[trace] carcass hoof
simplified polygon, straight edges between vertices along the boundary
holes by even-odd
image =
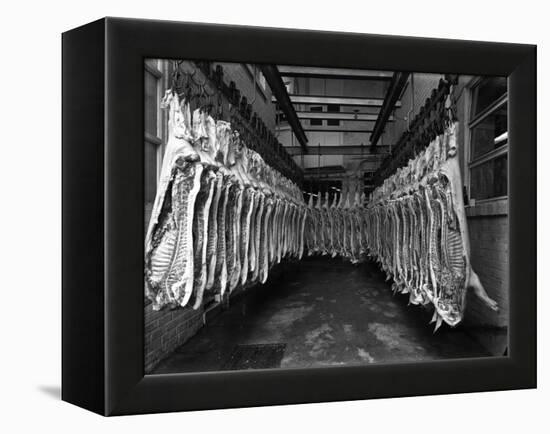
[[[484,300],[485,304],[492,310],[496,312],[499,312],[499,307],[497,302],[492,299],[487,297],[488,298]]]

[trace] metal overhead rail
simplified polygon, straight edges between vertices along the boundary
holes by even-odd
[[[374,121],[378,118],[377,114],[362,113],[346,112],[320,112],[302,111],[298,111],[297,115],[299,119],[320,119],[350,121]],[[387,121],[394,121],[393,115]]]
[[[288,93],[277,68],[275,65],[261,65],[260,67],[264,76],[270,87],[281,109],[284,113],[298,141],[304,150],[307,154],[307,145],[308,139],[297,116]]]
[[[303,95],[289,95],[290,101],[294,104],[319,105],[329,105],[331,104],[343,106],[351,106],[374,107],[382,107],[384,99],[380,98],[363,98],[339,96],[325,96]],[[402,105],[399,101],[395,103],[396,108]],[[277,98],[273,97],[272,101],[277,103]]]
[[[326,165],[328,166],[323,166],[307,168],[304,170],[304,174],[307,175],[331,174],[336,173],[346,173],[346,169],[343,166],[339,165]]]
[[[358,155],[367,157],[374,156],[379,156],[381,159],[389,154],[389,146],[380,146],[376,148],[376,152],[374,152],[370,146],[350,145],[342,145],[340,146],[310,146],[308,149],[308,155]],[[284,148],[289,154],[293,156],[302,154],[302,148],[298,146],[289,146]]]
[[[349,158],[355,160],[361,159],[365,162],[378,162],[382,160],[387,156],[390,155],[390,150],[389,146],[381,146],[380,148],[376,148],[372,154],[366,153],[368,154],[354,155]],[[372,150],[368,152],[373,152]],[[371,147],[365,147],[370,148]]]
[[[337,180],[341,180],[347,177],[345,172],[336,172],[332,173],[328,173],[312,174],[314,173],[304,175],[304,181],[309,182],[326,179]]]
[[[316,125],[302,127],[305,132],[342,132],[361,133],[370,134],[373,129],[373,124],[371,121],[368,126],[363,127],[359,127],[352,125],[337,125],[333,126],[329,125]],[[291,128],[288,126],[282,126],[277,128],[277,131],[281,132],[283,131],[287,131]]]
[[[343,79],[379,80],[390,80],[392,76],[392,72],[384,71],[364,70],[341,68],[306,67],[282,66],[277,66],[282,76],[289,77],[301,77],[320,78]]]
[[[375,147],[377,143],[394,108],[397,107],[398,100],[407,82],[410,73],[395,72],[393,76],[384,99],[384,101],[375,124],[373,132],[370,138],[371,146]]]
[[[371,124],[367,127],[362,128],[346,125],[342,126],[315,126],[305,127],[303,131],[310,132],[343,132],[365,134],[369,134],[369,139],[373,128]]]

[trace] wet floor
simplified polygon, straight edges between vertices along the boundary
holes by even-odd
[[[298,263],[285,266],[284,271],[264,285],[250,290],[209,322],[192,338],[159,364],[152,373],[168,373],[260,368],[299,368],[401,362],[468,357],[490,356],[489,352],[460,327],[452,329],[444,325],[434,335],[430,313],[420,306],[408,306],[408,296],[393,295],[383,275],[373,263],[353,265],[338,259],[322,258],[305,259]]]

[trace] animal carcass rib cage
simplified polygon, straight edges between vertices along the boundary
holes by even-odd
[[[266,281],[271,267],[286,257],[299,258],[306,215],[306,205],[298,186],[267,165],[259,154],[245,146],[239,135],[227,121],[216,121],[207,113],[198,108],[191,116],[189,103],[184,100],[180,102],[178,94],[168,89],[161,104],[169,112],[169,136],[158,187],[145,242],[145,290],[155,309],[190,305],[199,309],[207,292],[222,296],[230,293],[240,286]]]
[[[349,193],[344,201],[342,196],[337,202],[336,194],[331,205],[327,193],[323,202],[320,192],[315,204],[311,195],[309,200],[305,236],[309,254],[322,254],[339,255],[355,263],[360,262],[366,254],[375,259],[393,282],[394,291],[409,294],[411,304],[434,304],[433,320],[437,329],[443,321],[452,326],[457,325],[463,318],[467,289],[472,288],[489,307],[496,310],[497,304],[488,297],[470,263],[470,248],[467,224],[461,189],[462,184],[457,154],[456,136],[458,124],[454,122],[420,154],[392,176],[373,192],[368,203],[356,192],[351,205]]]
[[[462,184],[456,143],[458,123],[452,123],[442,135],[436,137],[425,150],[374,191],[366,211],[367,231],[367,242],[371,248],[371,253],[379,262],[384,270],[394,281],[394,290],[410,294],[410,301],[414,304],[432,303],[435,308],[433,320],[438,328],[442,320],[453,327],[463,319],[467,289],[471,288],[492,309],[497,310],[497,304],[488,297],[470,263],[470,247],[467,223],[462,194]]]
[[[451,124],[422,152],[375,190],[368,201],[357,192],[345,195],[311,194],[307,205],[298,186],[267,165],[259,154],[247,148],[229,122],[214,121],[210,115],[197,108],[191,117],[189,104],[184,100],[180,103],[177,93],[168,90],[162,103],[169,111],[169,138],[146,240],[145,261],[146,295],[152,301],[154,309],[191,304],[195,309],[201,306],[207,293],[224,298],[238,287],[267,281],[271,267],[285,258],[301,259],[303,254],[340,256],[356,264],[371,256],[393,281],[393,291],[409,294],[411,304],[433,305],[436,329],[444,322],[454,327],[463,319],[467,287],[471,287],[491,308],[497,309],[496,303],[488,297],[470,263],[470,251],[467,224],[461,190],[462,185],[456,147],[457,123]]]

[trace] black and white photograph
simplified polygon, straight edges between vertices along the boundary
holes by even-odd
[[[304,369],[507,356],[508,350],[509,301],[508,206],[508,77],[252,63],[229,63],[209,60],[146,58],[143,65],[144,75],[144,371],[150,375],[264,369]]]
[[[546,225],[550,154],[544,140],[550,109],[548,14],[543,2],[417,1],[370,2],[343,0],[336,3],[160,0],[145,2],[101,0],[82,2],[32,0],[4,3],[2,35],[3,206],[2,227],[4,307],[0,316],[2,335],[2,432],[91,434],[173,432],[281,434],[390,433],[501,434],[545,431],[550,384],[548,372],[550,316],[544,313],[550,276],[543,271],[550,254],[550,225]]]

